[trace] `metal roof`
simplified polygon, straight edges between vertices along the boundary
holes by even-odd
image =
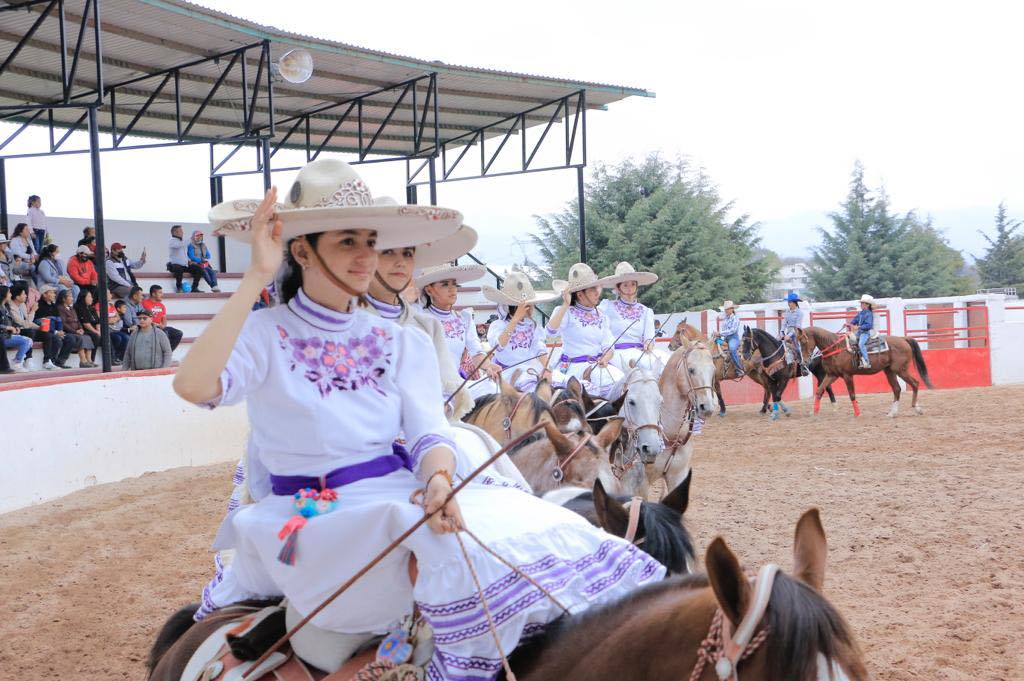
[[[525,116],[526,126],[549,122],[557,107],[556,101],[585,89],[586,108],[595,109],[630,96],[654,96],[638,88],[468,67],[412,58],[283,31],[178,0],[55,0],[56,7],[39,1],[23,9],[0,12],[0,63],[8,56],[50,5],[51,13],[0,76],[0,106],[64,102],[61,61],[68,70],[84,13],[98,6],[102,30],[103,84],[108,90],[99,118],[102,130],[123,132],[140,110],[131,135],[188,141],[223,139],[238,136],[250,118],[249,129],[265,127],[271,119],[266,87],[253,94],[261,67],[260,43],[268,41],[271,62],[297,46],[312,51],[316,73],[302,85],[275,81],[273,88],[274,141],[280,143],[291,130],[286,146],[304,146],[305,122],[296,118],[335,103],[341,105],[308,117],[311,146],[338,151],[364,150],[368,153],[401,156],[429,155],[433,146],[433,110],[436,106],[438,139],[443,143],[487,126],[487,136],[503,134],[514,126],[515,116],[539,106]],[[90,14],[70,94],[71,101],[94,98],[97,85],[96,53],[92,38],[94,10]],[[54,125],[69,126],[81,121],[82,108],[53,108]],[[360,97],[361,118],[351,114],[338,124],[353,98]],[[202,60],[172,76],[140,77]],[[230,68],[228,51],[255,45]],[[61,29],[54,15],[64,13],[66,55],[61,54]],[[430,75],[436,73],[436,94],[429,104]],[[558,117],[574,114],[565,103]],[[24,121],[30,117],[26,112],[12,118]],[[182,135],[182,123],[195,120]],[[49,112],[34,123],[46,123]],[[376,132],[371,151],[365,149]]]

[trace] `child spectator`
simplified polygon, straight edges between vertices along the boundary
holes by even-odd
[[[79,240],[77,246],[88,246],[95,243],[95,235],[96,231],[94,227],[88,226],[83,229],[83,238]],[[95,246],[92,246],[92,250],[95,251]]]
[[[73,304],[71,290],[64,290],[57,293],[57,305],[63,330],[68,335],[73,335],[81,339],[78,347],[79,363],[80,368],[94,368],[98,365],[91,362],[89,358],[90,351],[95,350],[95,345],[92,340],[86,333],[79,320]],[[80,295],[88,293],[84,291]]]
[[[190,242],[187,248],[188,259],[193,263],[200,267],[204,278],[213,292],[220,292],[217,279],[217,275],[209,260],[211,255],[203,240],[204,236],[203,232],[197,230],[192,233]]]
[[[66,270],[73,283],[81,290],[89,290],[95,298],[98,294],[98,274],[92,259],[92,253],[87,246],[78,246],[76,255],[68,261]]]
[[[114,356],[113,364],[122,364],[130,335],[124,321],[124,315],[127,309],[127,305],[124,300],[118,300],[108,307],[112,311],[109,315],[108,319],[112,348]]]
[[[182,339],[183,333],[177,329],[166,325],[166,308],[162,300],[163,292],[161,286],[157,285],[150,286],[150,294],[149,298],[143,301],[142,305],[144,309],[150,312],[154,324],[162,329],[168,337],[170,344],[172,350],[176,348]]]
[[[146,252],[144,248],[138,261],[130,261],[125,252],[125,245],[115,242],[110,249],[110,254],[106,261],[106,272],[108,280],[108,287],[115,296],[122,298],[128,295],[132,287],[138,285],[133,270],[143,267],[146,262]]]
[[[28,199],[27,203],[28,205],[27,218],[32,229],[35,252],[38,254],[46,244],[48,240],[47,238],[46,217],[41,208],[41,198],[37,195],[31,195]]]
[[[48,285],[55,286],[59,289],[71,289],[76,298],[79,292],[73,281],[67,274],[63,264],[59,259],[59,248],[57,244],[49,244],[42,249],[36,269],[35,278],[37,287]]]
[[[170,366],[172,355],[172,349],[168,337],[161,328],[155,325],[148,309],[143,309],[138,315],[139,328],[129,339],[124,361],[124,370],[142,370],[162,368]]]
[[[187,250],[188,245],[183,240],[183,228],[179,225],[174,225],[171,229],[171,237],[169,243],[169,260],[167,264],[167,270],[174,276],[176,284],[176,292],[181,293],[183,289],[182,280],[186,271],[192,276],[191,292],[196,293],[200,292],[199,283],[204,276],[203,268],[198,264],[190,260]]]
[[[42,290],[41,296],[34,314],[34,321],[39,327],[41,332],[49,335],[52,339],[51,354],[47,355],[47,343],[43,340],[44,354],[43,368],[48,370],[69,368],[66,364],[71,352],[77,352],[81,347],[82,341],[79,335],[66,333],[63,328],[57,297],[57,288],[50,286],[45,286]]]
[[[4,373],[17,372],[19,373],[29,371],[24,362],[26,355],[31,351],[32,341],[27,337],[20,335],[20,329],[16,324],[10,309],[11,296],[10,287],[0,286],[0,339],[2,339],[0,350],[3,356]],[[6,354],[7,349],[16,349],[15,361],[11,365]]]

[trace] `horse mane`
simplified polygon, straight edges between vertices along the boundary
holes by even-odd
[[[568,389],[561,388],[552,403],[550,407],[561,406],[568,409],[580,419],[581,423],[587,421],[586,413],[581,403]]]
[[[195,623],[194,616],[200,606],[198,602],[183,607],[170,616],[161,629],[152,647],[147,660],[147,678],[153,671],[160,660],[177,640]]]
[[[504,406],[510,410],[515,408],[516,398],[503,394],[488,394],[476,400],[473,409],[462,420],[468,422],[485,408],[499,401]],[[553,413],[550,406],[541,398],[534,393],[529,393],[523,406],[528,406],[531,410],[533,419],[538,422],[545,413],[554,419]]]
[[[682,514],[661,503],[643,502],[641,506],[640,519],[644,529],[644,537],[643,550],[667,567],[671,574],[686,574],[688,563],[695,563],[696,555],[692,539],[684,524]]]
[[[746,327],[750,330],[753,337],[762,341],[767,341],[771,343],[772,347],[776,347],[782,343],[771,334],[764,330],[758,327]]]
[[[817,342],[829,344],[833,343],[838,337],[838,335],[822,327],[812,326],[802,328],[802,333],[809,335]]]

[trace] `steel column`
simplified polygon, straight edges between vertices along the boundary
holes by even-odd
[[[263,176],[264,192],[269,191],[272,185],[271,164],[270,142],[268,137],[260,137],[259,142],[262,159],[262,172]]]
[[[585,216],[585,193],[583,167],[577,167],[577,174],[578,206],[580,253],[580,262],[587,263],[586,239]]]
[[[222,178],[218,176],[210,176],[210,183],[211,206],[218,204],[223,200],[223,185]],[[224,236],[217,236],[218,250],[218,266],[219,272],[224,273],[227,271],[226,253],[226,240]]]
[[[101,339],[102,372],[110,372],[112,368],[112,361],[109,328],[109,319],[107,309],[109,301],[105,263],[106,250],[102,196],[100,152],[99,132],[96,107],[89,107],[88,112],[92,190],[93,199],[94,226],[96,231],[98,287],[98,297]]]
[[[0,156],[0,231],[5,237],[9,237],[9,230],[7,208],[5,159]]]
[[[435,157],[432,156],[429,160],[429,179],[430,199],[430,203],[433,207],[437,205],[437,185],[436,170]]]

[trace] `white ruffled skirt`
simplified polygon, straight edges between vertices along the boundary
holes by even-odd
[[[584,362],[575,363],[561,362],[556,366],[564,376],[564,380],[574,377],[582,382],[590,395],[606,399],[616,384],[624,378],[624,373],[612,363],[605,367],[600,367]],[[592,365],[594,368],[588,380],[584,380],[583,375]],[[555,385],[559,387],[564,387],[564,383]]]
[[[636,362],[641,367],[653,372],[658,377],[665,368],[661,358],[654,349],[644,354],[643,349],[635,348],[629,348],[627,349],[617,349],[612,357],[611,364],[625,374],[629,372],[631,362]]]

